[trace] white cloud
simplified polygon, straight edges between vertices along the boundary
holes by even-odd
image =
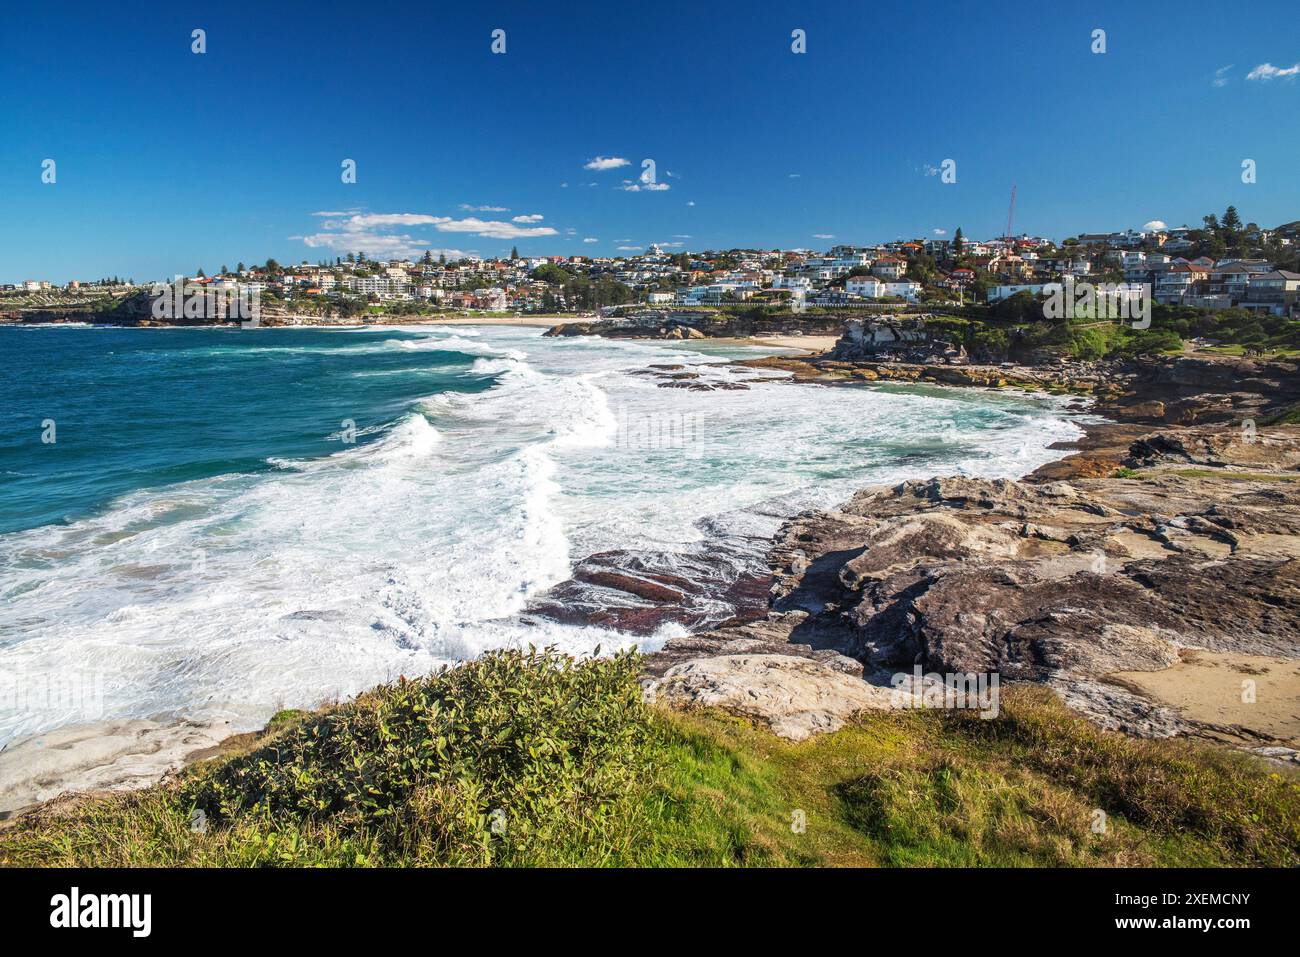
[[[942,236],[947,234],[947,230],[940,228],[934,228],[932,231],[934,235],[938,236]]]
[[[423,255],[427,249],[435,256],[444,255],[451,259],[463,259],[467,251],[450,248],[439,248],[427,240],[414,237],[407,234],[384,234],[365,231],[328,232],[288,238],[302,241],[308,248],[328,250],[340,255],[352,252],[362,251],[373,257],[384,259],[414,259]]]
[[[835,238],[834,234],[821,233],[817,234],[813,234],[813,238],[817,238],[819,239],[826,240]]]
[[[459,208],[465,211],[476,212],[505,212],[510,210],[506,207],[489,205],[474,205],[462,203]]]
[[[1293,80],[1300,75],[1300,62],[1288,68],[1279,68],[1267,62],[1253,68],[1245,79],[1250,80],[1271,80],[1279,78]]]
[[[1142,226],[1142,231],[1159,231],[1167,229],[1167,224],[1163,221],[1157,219],[1149,221]]]
[[[667,182],[656,182],[652,165],[648,165],[639,176],[637,181],[623,180],[624,185],[620,188],[625,191],[665,191],[671,188]]]
[[[934,176],[939,174],[941,168],[929,163],[923,165],[922,171],[925,176]]]
[[[788,173],[788,178],[794,179],[801,178],[802,174],[798,173]]]
[[[692,238],[690,234],[674,234],[674,238],[679,239],[687,239]]]
[[[559,235],[553,227],[527,227],[500,221],[486,221],[473,217],[460,220],[445,219],[434,226],[439,232],[470,233],[486,238],[507,239],[529,238]]]
[[[1233,67],[1233,65],[1228,65],[1215,70],[1214,77],[1210,84],[1214,87],[1219,88],[1226,86],[1228,82],[1227,74]]]
[[[350,215],[338,220],[327,220],[323,225],[326,229],[354,233],[371,229],[395,226],[430,225],[440,232],[471,233],[488,238],[509,239],[557,235],[557,231],[550,227],[527,227],[506,222],[469,217],[457,220],[450,217],[410,213],[362,213]],[[534,221],[525,217],[528,222]]]
[[[689,207],[693,207],[696,205],[695,201],[691,200],[693,201],[687,201],[686,205]]]
[[[407,233],[392,231],[394,227],[431,226],[436,232],[473,234],[481,237],[506,240],[558,235],[552,227],[532,226],[468,217],[463,219],[427,214],[401,213],[318,212],[313,215],[325,218],[320,232],[290,238],[302,241],[306,246],[343,252],[361,251],[383,258],[408,258],[421,255],[426,248],[445,254],[450,258],[461,258],[465,252],[459,249],[436,249],[430,240]]]
[[[643,249],[643,246],[631,245],[626,245],[622,246],[618,246],[617,249],[619,251],[639,251]]]
[[[512,217],[512,222],[517,223],[532,223],[541,222],[544,218],[544,216],[540,214],[529,214],[525,215],[520,215]]]
[[[329,220],[323,224],[326,229],[337,229],[354,232],[379,227],[403,225],[434,225],[447,222],[449,218],[424,214],[404,213],[379,214],[374,213],[356,213],[339,220]]]
[[[608,170],[630,165],[629,160],[621,157],[609,157],[597,156],[584,164],[583,168],[590,170]]]
[[[568,182],[566,181],[567,182],[562,182],[560,185],[561,188],[568,188]]]
[[[584,237],[582,241],[587,244],[599,242],[598,238],[594,237]]]

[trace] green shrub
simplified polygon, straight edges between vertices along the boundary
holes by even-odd
[[[388,853],[444,863],[482,863],[535,856],[552,844],[580,842],[599,834],[609,806],[633,788],[646,766],[646,714],[639,694],[637,658],[630,653],[578,662],[555,651],[501,651],[425,678],[383,686],[293,727],[258,750],[194,777],[182,790],[182,801],[201,811],[217,826],[253,818],[268,826],[326,822],[345,836],[365,835]]]

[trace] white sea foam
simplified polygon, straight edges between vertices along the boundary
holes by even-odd
[[[0,673],[29,684],[54,675],[83,674],[103,681],[103,714],[60,708],[0,712],[0,742],[89,717],[226,717],[239,729],[255,727],[280,706],[307,706],[511,644],[553,644],[574,654],[630,646],[636,640],[616,632],[520,617],[529,597],[566,578],[577,558],[613,548],[658,548],[684,555],[708,536],[739,540],[770,535],[782,517],[800,508],[834,504],[862,485],[947,473],[1017,476],[1057,456],[1046,446],[1079,433],[1051,400],[765,382],[680,346],[539,338],[534,330],[484,327],[480,334],[388,340],[383,349],[453,350],[478,358],[468,375],[496,378],[487,392],[435,394],[382,431],[316,460],[271,459],[277,471],[215,478],[131,494],[94,518],[0,536]],[[690,365],[704,381],[745,381],[748,390],[703,392],[658,387],[664,380],[630,373],[653,363]],[[669,426],[644,432],[667,442],[627,442],[624,431],[645,422]],[[638,642],[656,648],[674,628]]]

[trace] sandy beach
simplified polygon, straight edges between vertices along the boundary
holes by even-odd
[[[1184,649],[1177,663],[1163,670],[1113,673],[1108,679],[1171,707],[1206,729],[1206,733],[1231,742],[1255,743],[1273,740],[1292,748],[1300,748],[1300,662],[1291,659]]]
[[[832,348],[838,340],[838,336],[830,335],[802,335],[800,336],[765,336],[736,340],[737,342],[749,345],[756,345],[774,347],[785,349],[799,350],[807,354],[820,354]]]

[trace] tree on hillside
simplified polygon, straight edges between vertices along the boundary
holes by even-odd
[[[952,245],[954,258],[962,255],[964,247],[964,238],[960,225],[956,230]]]
[[[511,260],[515,260],[519,259],[519,255],[517,247],[512,246],[511,255]]]
[[[935,260],[930,256],[924,253],[917,253],[908,257],[907,276],[923,284],[927,284],[933,281],[937,272]]]
[[[1240,254],[1244,231],[1243,225],[1235,206],[1229,205],[1226,210],[1221,221],[1221,238],[1226,247],[1235,251],[1235,254]]]
[[[199,267],[196,274],[197,278],[206,278],[206,275],[202,267]]]
[[[1040,320],[1044,318],[1043,306],[1033,294],[1026,290],[1022,290],[1009,297],[1000,300],[990,307],[990,315],[998,319],[1022,322],[1031,322]]]
[[[550,283],[563,284],[570,282],[574,279],[572,275],[554,263],[545,263],[530,272],[530,278]]]
[[[237,264],[237,272],[242,273],[246,271],[246,266],[242,261]]]

